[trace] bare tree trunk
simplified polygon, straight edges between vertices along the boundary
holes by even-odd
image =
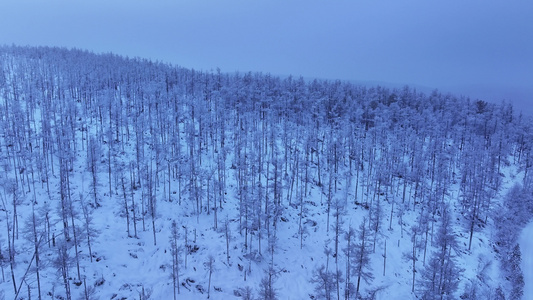
[[[230,237],[229,225],[229,221],[227,218],[224,223],[224,228],[226,240],[226,245],[227,251],[226,251],[227,261],[228,267],[230,264],[229,260],[230,256],[229,252],[230,244]]]
[[[81,282],[81,277],[79,259],[78,248],[77,235],[76,231],[77,232],[74,219],[74,214],[72,202],[69,198],[70,212],[71,219],[73,231],[74,244],[75,250],[76,266],[77,268],[78,282]]]
[[[63,279],[63,282],[65,289],[67,300],[71,300],[70,283],[69,285],[68,278],[69,278],[67,260],[67,250],[65,245],[61,245],[61,246],[58,250],[59,252],[60,268]]]
[[[134,196],[134,190],[135,180],[133,172],[134,172],[132,165],[130,163],[130,172],[131,192],[132,210],[133,216],[132,216],[134,231],[134,237],[137,238],[138,238],[137,233],[136,214],[136,208]]]
[[[124,178],[122,175],[121,179],[121,183],[123,192],[124,206],[127,224],[127,231],[128,237],[131,237],[130,230],[130,224],[129,213],[127,197],[124,180]]]
[[[384,249],[383,260],[384,258],[383,272],[383,276],[385,276],[386,272],[386,266],[387,250],[386,251],[387,247],[386,246],[387,244],[385,239]]]
[[[39,250],[40,241],[38,240],[36,226],[37,226],[36,221],[34,207],[32,204],[32,219],[33,227],[34,247],[36,267],[36,273],[38,292],[38,299],[41,300],[41,290],[40,277]]]

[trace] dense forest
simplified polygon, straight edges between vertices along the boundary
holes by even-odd
[[[406,86],[401,89],[359,86],[347,82],[272,76],[268,74],[192,70],[160,62],[61,48],[4,46],[0,48],[0,299],[376,299],[388,297],[407,299],[521,299],[524,283],[520,267],[521,253],[517,243],[518,234],[533,214],[533,118],[516,113],[510,103],[495,104],[433,91],[429,96]]]

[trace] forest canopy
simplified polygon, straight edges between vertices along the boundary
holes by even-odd
[[[465,257],[489,253],[500,260],[517,256],[516,238],[502,233],[507,228],[521,228],[531,216],[533,118],[515,113],[510,102],[493,103],[434,92],[427,95],[407,86],[400,89],[358,86],[349,82],[274,76],[260,73],[224,73],[220,71],[199,71],[142,59],[63,48],[2,46],[0,50],[0,264],[3,272],[0,284],[7,298],[56,293],[69,300],[72,296],[90,299],[95,295],[114,296],[108,291],[122,287],[120,296],[145,298],[180,293],[218,293],[243,299],[256,293],[251,287],[238,289],[251,281],[261,299],[284,298],[279,278],[291,279],[289,273],[305,269],[307,290],[319,299],[370,297],[387,288],[372,283],[394,275],[386,274],[387,250],[403,254],[394,265],[401,266],[407,295],[418,295],[425,299],[492,296],[504,294],[520,295],[520,278],[479,283],[480,273],[472,274],[462,268]],[[120,239],[125,250],[141,243],[166,260],[158,286],[135,279],[111,285],[112,274],[97,267],[100,261],[112,261],[98,254],[105,251],[107,240]],[[241,281],[226,283],[232,290],[211,285],[220,269]],[[312,264],[284,265],[297,251],[315,259]],[[517,197],[506,196],[511,176],[515,186],[510,195],[520,195],[521,210],[504,208]],[[479,247],[477,241],[492,235],[492,229],[500,233]],[[135,261],[140,254],[129,251],[129,259]],[[307,249],[318,243],[320,251]],[[206,270],[204,275],[195,275],[198,269]],[[495,220],[507,227],[498,229]],[[510,215],[524,215],[516,221]],[[193,282],[203,277],[202,285]]]

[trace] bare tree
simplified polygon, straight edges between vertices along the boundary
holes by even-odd
[[[374,278],[371,267],[370,262],[370,255],[372,251],[370,243],[370,238],[367,226],[367,219],[364,217],[357,233],[358,238],[358,242],[354,245],[353,249],[351,265],[351,270],[356,277],[357,275],[356,293],[356,297],[359,297],[360,293],[361,279],[363,279],[367,284],[371,282]]]
[[[178,244],[179,236],[179,232],[178,227],[176,221],[172,221],[172,225],[170,241],[171,246],[172,264],[172,275],[173,285],[174,299],[176,299],[176,290],[179,295],[180,291],[180,278],[179,280],[180,270],[179,266],[180,264],[179,253],[181,248]]]
[[[316,298],[321,299],[332,300],[336,284],[335,280],[335,273],[327,271],[325,265],[322,265],[313,271],[313,276],[310,281],[315,285]]]
[[[425,299],[455,299],[454,293],[457,289],[462,271],[457,265],[455,257],[458,250],[458,245],[452,227],[451,219],[449,208],[445,207],[440,226],[436,235],[436,243],[437,249],[430,258],[428,263],[421,273],[419,284],[422,294]]]
[[[94,227],[93,220],[93,216],[94,208],[89,206],[85,201],[83,196],[84,195],[80,194],[80,204],[82,212],[85,235],[87,239],[87,243],[90,260],[91,262],[93,261],[92,246],[91,242],[93,238],[97,237],[98,231]]]
[[[264,300],[274,300],[278,299],[277,292],[274,286],[275,281],[276,277],[276,272],[270,267],[269,269],[265,271],[265,275],[262,278],[260,283],[259,292],[259,298],[257,299]]]
[[[206,267],[208,271],[208,298],[207,296],[208,300],[210,298],[210,294],[211,280],[212,274],[215,270],[215,264],[214,266],[215,261],[214,257],[211,255],[209,255],[205,263],[204,264]]]

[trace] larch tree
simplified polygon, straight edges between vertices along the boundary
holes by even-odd
[[[455,293],[458,287],[460,277],[462,270],[457,266],[456,258],[459,246],[453,231],[449,208],[445,206],[441,219],[441,223],[436,234],[435,241],[436,250],[432,254],[427,265],[421,272],[421,276],[419,282],[420,294],[426,299],[456,299]]]
[[[374,277],[370,263],[370,256],[372,252],[371,240],[370,238],[369,229],[367,226],[367,219],[363,218],[358,231],[356,234],[357,236],[357,241],[352,249],[351,258],[351,271],[357,278],[355,291],[356,297],[360,297],[361,278],[368,284],[374,279]]]

